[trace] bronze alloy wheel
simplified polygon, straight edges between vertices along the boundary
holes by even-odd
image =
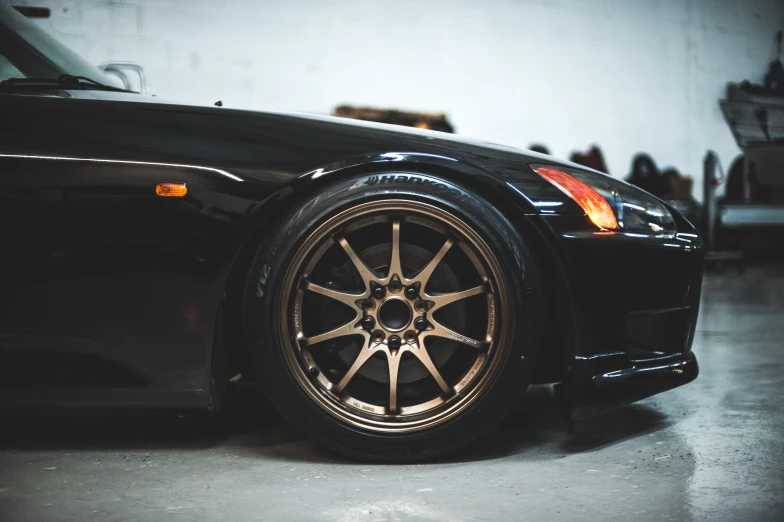
[[[285,272],[282,288],[291,290],[280,295],[281,320],[279,334],[287,364],[300,388],[323,410],[341,422],[370,431],[385,433],[409,433],[434,427],[449,420],[471,405],[496,378],[507,346],[509,291],[496,257],[477,231],[444,209],[414,200],[395,199],[361,203],[328,219],[305,238]]]

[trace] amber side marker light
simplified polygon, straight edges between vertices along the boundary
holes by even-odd
[[[592,222],[599,227],[606,230],[614,230],[619,228],[617,221],[611,207],[605,199],[589,185],[563,171],[551,168],[540,167],[535,169],[536,172],[571,198],[584,210]]]
[[[159,183],[156,187],[156,195],[164,197],[182,197],[186,195],[188,191],[186,184],[182,183]]]

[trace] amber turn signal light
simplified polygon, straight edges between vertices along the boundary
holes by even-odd
[[[186,184],[182,183],[159,183],[156,187],[156,195],[164,197],[182,197],[186,195],[188,191]]]
[[[619,228],[616,218],[608,202],[590,186],[582,181],[558,169],[543,167],[535,168],[536,172],[571,198],[583,209],[594,224],[603,229],[614,230]]]

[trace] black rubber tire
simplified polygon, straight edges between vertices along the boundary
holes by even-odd
[[[475,194],[443,179],[411,172],[384,172],[365,175],[336,183],[303,202],[288,215],[281,218],[274,232],[259,245],[246,283],[245,302],[245,321],[252,359],[271,400],[281,414],[316,443],[347,456],[364,460],[402,462],[427,459],[454,451],[480,438],[496,427],[517,405],[528,385],[534,356],[537,351],[540,335],[539,311],[544,309],[541,277],[529,248],[521,234],[497,209]],[[285,270],[301,243],[319,224],[341,211],[361,203],[394,198],[425,202],[447,210],[479,232],[495,254],[511,291],[510,318],[502,318],[512,324],[506,358],[494,380],[470,406],[453,419],[430,429],[404,434],[384,434],[363,430],[343,424],[323,410],[310,399],[291,374],[278,339],[280,325],[279,296],[291,289],[281,288]]]

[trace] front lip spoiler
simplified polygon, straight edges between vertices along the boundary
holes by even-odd
[[[637,401],[691,382],[699,375],[699,367],[693,351],[654,359],[633,361],[631,366],[618,370],[594,373],[595,363],[590,359],[578,359],[574,361],[574,385],[577,389],[559,386],[558,391],[562,398],[564,410],[571,420],[589,418],[621,405]]]

